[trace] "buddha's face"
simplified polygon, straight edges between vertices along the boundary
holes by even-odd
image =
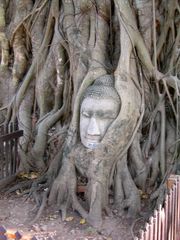
[[[96,148],[103,138],[108,128],[117,116],[119,112],[119,104],[112,99],[113,98],[103,99],[97,99],[88,97],[83,100],[83,101],[81,105],[80,114],[80,135],[82,144],[86,147],[90,149],[92,149]]]

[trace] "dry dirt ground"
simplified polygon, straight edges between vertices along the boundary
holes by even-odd
[[[85,224],[80,216],[75,212],[69,212],[67,221],[62,222],[59,211],[55,211],[50,207],[48,207],[39,221],[35,223],[31,224],[32,218],[33,220],[33,215],[30,213],[34,206],[34,202],[30,199],[26,200],[25,196],[20,197],[16,194],[11,194],[9,197],[2,194],[0,196],[0,226],[4,226],[9,231],[14,232],[18,230],[23,236],[27,237],[22,239],[30,239],[33,235],[39,240],[51,239],[52,240],[133,240],[132,231],[137,232],[142,222],[138,220],[127,219],[119,216],[107,217],[105,220],[104,231],[98,232],[93,228],[85,222]]]

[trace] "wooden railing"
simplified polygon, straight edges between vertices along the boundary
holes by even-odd
[[[1,125],[0,128],[0,180],[4,179],[13,175],[16,173],[18,166],[18,139],[23,135],[23,131],[22,130],[18,130],[17,124],[14,124],[12,123],[8,125]]]
[[[169,193],[166,195],[165,199],[164,208],[160,205],[158,210],[154,210],[154,215],[150,218],[148,223],[146,223],[145,230],[141,231],[140,233],[140,237],[135,237],[135,239],[133,240],[180,240],[180,176],[176,175],[172,175],[168,180],[167,184],[169,189]]]

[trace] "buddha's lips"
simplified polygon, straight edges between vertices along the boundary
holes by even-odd
[[[97,137],[85,137],[85,140],[89,141],[93,143],[97,143],[98,142],[99,144],[100,140],[100,137],[99,136]]]

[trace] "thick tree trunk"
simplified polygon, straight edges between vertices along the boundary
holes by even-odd
[[[179,166],[180,145],[179,138],[180,115],[179,106],[180,91],[178,46],[180,34],[178,24],[179,4],[177,0],[167,1],[135,0],[131,1],[117,0],[89,0],[85,1],[68,0],[36,1],[28,0],[8,1],[0,0],[0,88],[3,89],[0,94],[0,123],[13,121],[18,118],[19,126],[24,132],[24,137],[20,142],[19,154],[21,158],[20,171],[37,171],[41,173],[41,177],[34,182],[31,190],[36,196],[37,190],[42,191],[47,188],[49,190],[43,196],[42,205],[37,215],[39,217],[46,203],[55,203],[62,211],[63,218],[65,218],[67,209],[71,206],[76,210],[93,225],[99,228],[103,222],[103,212],[109,213],[109,192],[113,191],[114,203],[120,214],[127,212],[130,216],[139,213],[141,200],[139,192],[148,190],[148,194],[163,184],[166,176]],[[89,86],[93,85],[99,77],[105,78],[110,75],[114,80],[114,87],[120,99],[119,113],[107,128],[98,148],[94,149],[88,149],[81,143],[80,130],[80,111],[82,100]],[[85,195],[87,202],[86,210],[81,205],[76,193],[79,179],[86,179],[87,189]],[[7,81],[12,81],[8,89]]]

